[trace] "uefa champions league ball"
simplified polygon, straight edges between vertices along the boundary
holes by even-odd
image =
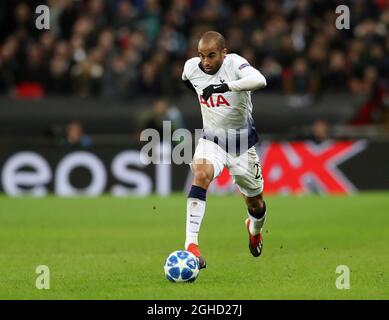
[[[198,276],[199,272],[199,264],[197,258],[191,253],[187,251],[181,250],[172,252],[167,258],[164,267],[165,276],[169,281],[177,283],[180,282],[191,282],[195,281]]]

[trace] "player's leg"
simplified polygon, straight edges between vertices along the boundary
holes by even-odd
[[[263,185],[264,183],[258,156],[254,147],[251,147],[245,154],[238,158],[230,159],[228,164],[231,169],[234,182],[237,185],[243,196],[247,206],[247,211],[248,217],[245,221],[249,236],[249,249],[253,256],[258,257],[262,252],[263,240],[261,231],[266,219],[266,205],[263,199]]]
[[[215,177],[219,175],[224,166],[218,146],[212,142],[200,138],[191,166],[192,171],[194,176],[192,184],[187,200],[186,225],[186,235],[185,248],[199,258],[200,265],[201,269],[205,267],[205,261],[201,255],[198,246],[198,238],[206,207],[206,193],[211,182]]]
[[[187,209],[186,232],[186,239],[185,246],[187,249],[190,244],[198,245],[198,236],[203,217],[204,217],[206,204],[206,193],[210,183],[212,181],[214,173],[213,165],[207,159],[196,159],[192,164],[192,171],[194,176],[191,188],[187,200]]]
[[[192,186],[188,195],[187,202],[186,232],[185,248],[196,256],[199,260],[200,269],[206,267],[205,259],[201,255],[198,246],[198,237],[202,221],[205,213],[206,203],[206,193],[210,183],[212,181],[214,173],[213,165],[207,159],[196,159],[196,162],[192,163],[192,169],[194,177],[193,179]]]
[[[255,257],[261,256],[263,246],[262,229],[266,219],[266,205],[263,199],[263,195],[261,192],[259,195],[250,197],[243,195],[248,209],[248,217],[245,222],[249,235],[249,247],[251,254]]]

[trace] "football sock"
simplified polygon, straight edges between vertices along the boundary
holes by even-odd
[[[257,235],[260,233],[263,226],[265,222],[266,216],[266,205],[264,201],[264,207],[260,210],[256,211],[251,208],[248,209],[248,216],[250,220],[250,224],[249,228],[252,235]]]
[[[198,244],[198,236],[200,229],[201,223],[204,216],[206,204],[206,190],[198,186],[192,185],[191,189],[188,196],[187,203],[186,233],[185,249],[187,249],[190,243]]]

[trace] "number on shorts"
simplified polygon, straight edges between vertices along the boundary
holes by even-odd
[[[260,167],[259,163],[254,163],[254,168],[256,168],[256,170],[255,179],[259,179],[261,178]]]

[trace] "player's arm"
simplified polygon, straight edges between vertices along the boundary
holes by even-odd
[[[236,92],[243,91],[252,91],[260,89],[266,87],[267,83],[265,77],[258,70],[253,67],[244,59],[242,59],[237,66],[237,70],[238,80],[227,82],[230,91]]]
[[[241,91],[252,91],[260,89],[266,87],[267,83],[265,78],[258,70],[254,68],[243,58],[239,57],[234,63],[234,68],[236,68],[237,75],[238,79],[234,81],[230,81],[222,84],[217,84],[209,86],[203,90],[203,98],[207,101],[210,96],[214,93],[224,93],[228,91],[238,92]]]
[[[189,81],[191,80],[184,80],[184,83],[186,87],[192,91],[197,94],[195,89],[191,82]]]
[[[191,82],[187,76],[186,74],[188,67],[188,62],[186,62],[184,68],[182,75],[182,80],[183,80],[186,87],[192,91],[197,94],[195,89]]]

